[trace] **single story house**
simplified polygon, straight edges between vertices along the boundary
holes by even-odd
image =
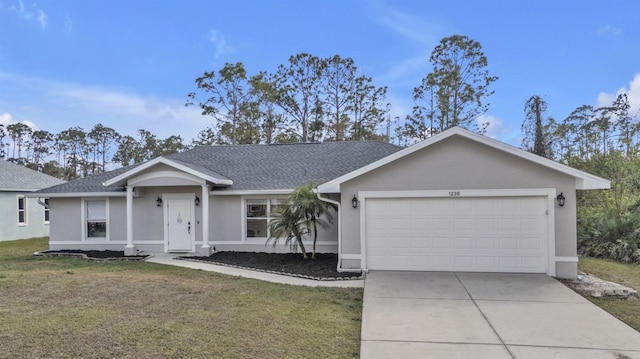
[[[460,128],[453,128],[407,148],[376,141],[310,143],[270,145],[239,145],[202,147],[52,187],[33,195],[50,197],[52,223],[50,249],[116,249],[132,255],[137,251],[198,253],[205,256],[214,251],[273,251],[265,244],[272,211],[294,188],[313,182],[317,184],[319,198],[334,205],[337,211],[333,225],[319,235],[318,252],[338,252],[338,270],[378,270],[524,272],[571,278],[577,275],[576,232],[576,190],[605,189],[610,187],[609,181]],[[275,250],[287,250],[282,245]]]
[[[44,188],[63,183],[64,181],[13,163],[0,159],[0,241],[5,241],[37,237],[49,236],[50,214],[47,205],[48,199],[44,198],[40,201],[36,198],[28,198],[27,194]]]

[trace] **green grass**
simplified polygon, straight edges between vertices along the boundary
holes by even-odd
[[[579,261],[579,266],[580,270],[598,277],[605,280],[610,281],[624,285],[640,291],[640,265],[634,264],[625,264],[599,259],[585,257],[581,257]],[[618,318],[640,332],[640,300],[635,300],[611,298],[596,298],[585,296],[592,302]]]
[[[282,285],[200,271],[140,262],[91,262],[61,257],[33,257],[32,252],[47,248],[46,238],[0,243],[0,358],[218,358],[350,358],[359,356],[362,289],[312,288]]]

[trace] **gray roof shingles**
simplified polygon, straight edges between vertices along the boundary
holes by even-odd
[[[233,185],[219,190],[274,190],[293,189],[311,182],[318,185],[341,176],[394,153],[402,149],[402,147],[378,141],[347,141],[341,142],[307,143],[267,145],[245,145],[201,146],[188,151],[167,156],[167,158],[199,172],[221,179],[232,179]],[[125,190],[120,186],[104,187],[103,182],[138,166],[134,165],[92,176],[42,190],[43,193],[117,192]]]
[[[32,170],[23,166],[19,165],[0,159],[0,191],[32,191],[41,189],[56,185],[65,182],[62,180],[43,173]]]

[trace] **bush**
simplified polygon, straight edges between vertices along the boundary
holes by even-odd
[[[602,214],[579,222],[578,245],[578,250],[580,254],[597,258],[603,258],[610,259],[627,263],[640,263],[640,219],[637,213],[629,213],[628,215],[622,216],[609,216]]]

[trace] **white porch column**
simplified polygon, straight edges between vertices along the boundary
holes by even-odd
[[[207,256],[211,254],[209,242],[209,188],[207,184],[203,184],[202,187],[202,241],[203,241],[202,248],[201,246],[203,254]]]
[[[127,243],[125,249],[125,255],[135,255],[135,248],[133,244],[133,203],[133,186],[127,186],[126,189],[126,239]]]

